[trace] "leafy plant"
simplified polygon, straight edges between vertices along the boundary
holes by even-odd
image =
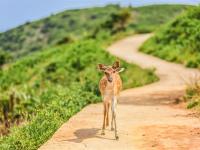
[[[185,12],[169,23],[160,30],[150,39],[145,42],[140,49],[142,51],[146,53],[154,55],[166,60],[184,64],[188,67],[190,67],[195,68],[200,67],[200,57],[199,53],[200,45],[198,41],[200,40],[200,21],[199,17],[200,11],[200,6],[196,6],[191,8]]]

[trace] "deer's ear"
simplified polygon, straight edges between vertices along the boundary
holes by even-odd
[[[116,69],[120,67],[120,62],[118,61],[116,61],[112,66],[113,69]]]
[[[107,67],[103,64],[98,64],[98,68],[99,70],[104,71],[106,68]]]
[[[124,71],[126,69],[124,68],[118,68],[115,70],[119,73]]]

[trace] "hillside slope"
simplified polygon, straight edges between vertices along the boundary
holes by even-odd
[[[97,66],[98,63],[112,64],[117,59],[108,54],[102,47],[107,41],[106,39],[102,42],[95,40],[84,40],[66,45],[58,46],[39,52],[35,53],[30,56],[26,56],[13,63],[5,70],[0,70],[0,118],[1,122],[0,129],[0,134],[10,134],[0,138],[0,149],[13,149],[17,150],[28,149],[36,149],[54,133],[60,125],[88,104],[99,102],[100,98],[99,96],[98,83],[102,73],[98,71]],[[154,82],[159,79],[154,74],[152,70],[139,68],[138,66],[129,64],[121,60],[121,65],[126,68],[128,68],[122,75],[124,82],[124,88],[135,87]],[[22,123],[22,126],[15,126]]]
[[[144,33],[152,32],[156,30],[162,25],[166,23],[181,13],[185,10],[193,6],[181,5],[170,5],[164,4],[162,5],[153,5],[137,7],[133,9],[135,19],[133,22],[133,24],[132,28],[137,31],[135,32]]]
[[[144,44],[140,49],[144,52],[154,55],[166,60],[180,63],[184,64],[189,67],[200,67],[200,34],[200,6],[198,7],[194,7],[185,12],[169,23],[155,34],[155,36],[150,39],[144,43]]]
[[[95,32],[99,27],[102,24],[109,20],[112,15],[117,13],[124,9],[117,5],[110,5],[98,8],[94,8],[75,10],[68,10],[48,17],[34,22],[27,22],[26,24],[10,30],[6,32],[0,34],[0,49],[10,52],[16,57],[28,54],[35,51],[43,49],[43,48],[62,43],[67,43],[79,39],[85,38],[89,36]],[[166,23],[167,21],[175,16],[187,8],[192,6],[178,5],[153,5],[149,6],[134,8],[129,8],[129,12],[133,11],[133,18],[131,19],[127,28],[128,32],[150,32],[154,30],[162,24]],[[104,29],[101,28],[101,36],[110,34],[109,32],[112,28],[104,32]]]

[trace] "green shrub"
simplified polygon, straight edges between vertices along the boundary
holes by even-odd
[[[198,105],[200,103],[197,101],[190,101],[187,106],[188,109],[190,109]]]
[[[186,93],[184,97],[187,102],[187,108],[189,109],[194,108],[198,108],[199,105],[200,107],[200,88],[199,79],[195,79],[193,82],[193,84],[189,85],[186,91]]]
[[[200,66],[200,57],[199,53],[200,45],[198,41],[200,40],[200,21],[199,17],[200,11],[200,6],[196,6],[191,8],[185,12],[169,23],[161,29],[151,38],[144,43],[140,49],[142,51],[159,57],[166,60],[185,64],[188,67],[196,68]]]
[[[1,146],[0,144],[0,149],[20,150],[25,149],[27,150],[32,149],[36,149],[50,137],[57,129],[62,123],[68,119],[74,114],[78,112],[83,107],[90,103],[98,102],[98,98],[93,94],[89,92],[83,92],[79,87],[81,86],[75,85],[72,89],[60,88],[58,87],[56,95],[56,99],[55,99],[48,104],[45,109],[38,111],[37,112],[35,116],[31,119],[31,121],[21,127],[16,127],[12,129],[12,134],[7,137],[1,138],[0,140]]]
[[[195,68],[197,68],[199,64],[197,64],[199,63],[194,60],[188,60],[186,63],[186,67]]]

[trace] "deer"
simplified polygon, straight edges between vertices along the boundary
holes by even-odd
[[[120,67],[120,63],[121,62],[117,61],[111,66],[107,66],[103,64],[98,64],[98,66],[99,70],[103,72],[104,74],[102,78],[100,79],[99,84],[99,88],[102,98],[104,111],[103,109],[103,122],[101,135],[105,135],[105,127],[109,126],[109,115],[110,105],[111,107],[112,116],[111,123],[111,131],[115,130],[115,139],[117,140],[119,139],[117,131],[116,114],[116,108],[118,100],[119,95],[121,90],[122,90],[122,81],[120,75],[118,74],[124,70],[125,69]],[[114,124],[114,129],[113,126],[113,122]]]

